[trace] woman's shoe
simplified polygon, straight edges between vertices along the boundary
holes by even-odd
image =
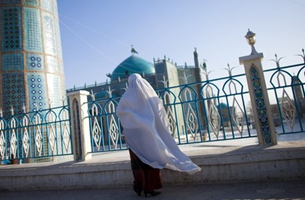
[[[142,192],[142,189],[136,182],[135,180],[133,183],[133,190],[138,194],[136,195],[140,196]]]
[[[155,196],[161,193],[161,192],[154,191],[152,192],[144,192],[145,197],[147,197],[147,194],[150,194],[151,196]]]

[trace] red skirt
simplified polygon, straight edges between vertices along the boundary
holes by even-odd
[[[139,187],[145,192],[153,192],[154,190],[162,188],[161,178],[160,169],[155,169],[148,165],[144,163],[129,149],[130,156],[131,160],[131,165],[132,171],[134,178],[135,184]]]

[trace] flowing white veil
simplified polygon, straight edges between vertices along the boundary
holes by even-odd
[[[192,162],[178,147],[169,130],[169,124],[163,104],[150,84],[138,74],[133,74],[129,76],[128,83],[130,85],[120,100],[119,104],[116,111],[117,116],[119,117],[124,130],[125,139],[132,151],[145,163],[154,168],[162,169],[163,168],[185,172],[192,174],[201,170],[202,169]]]

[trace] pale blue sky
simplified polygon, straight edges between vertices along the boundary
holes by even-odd
[[[184,65],[185,61],[189,65],[193,65],[193,56],[194,46],[198,50],[200,62],[206,58],[209,71],[213,71],[210,76],[214,78],[227,75],[227,71],[223,70],[229,62],[231,67],[238,66],[232,73],[243,73],[243,67],[239,65],[239,57],[250,54],[250,48],[244,37],[249,27],[256,34],[257,42],[255,46],[257,51],[264,53],[263,68],[272,68],[276,65],[269,59],[274,59],[275,52],[280,57],[286,57],[280,61],[283,66],[302,62],[302,58],[294,55],[302,53],[301,49],[305,47],[305,0],[255,0],[251,1],[243,0],[85,0],[58,0],[59,17],[61,22],[61,35],[67,88],[77,87],[106,81],[106,73],[111,73],[119,63],[131,55],[130,51],[131,45],[139,52],[139,56],[153,63],[153,58],[161,58],[165,55],[179,65]]]

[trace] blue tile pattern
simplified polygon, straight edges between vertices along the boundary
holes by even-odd
[[[23,112],[22,107],[25,102],[23,102],[25,98],[24,77],[23,73],[12,73],[6,74],[6,73],[2,75],[3,95],[3,114],[8,116],[11,115],[11,107],[15,108],[14,109],[14,114],[19,114]]]
[[[43,56],[39,54],[26,54],[26,62],[27,70],[44,71],[44,65]]]
[[[49,11],[49,12],[53,12],[53,0],[41,0],[41,5],[42,9]]]
[[[0,103],[3,108],[4,115],[11,115],[11,105],[15,110],[15,114],[23,111],[22,107],[24,103],[29,111],[37,110],[48,108],[49,98],[52,102],[52,106],[57,106],[62,105],[62,96],[66,96],[65,92],[64,75],[62,57],[60,31],[57,9],[57,4],[56,0],[0,0],[1,7],[0,8],[0,37],[1,41],[0,58],[0,83],[2,87]]]
[[[1,0],[1,3],[4,4],[20,4],[21,2],[21,0]]]
[[[2,70],[5,71],[19,70],[23,70],[23,54],[19,53],[13,53],[11,54],[3,54],[2,57]]]
[[[271,142],[271,135],[267,113],[266,106],[263,94],[261,87],[261,81],[256,68],[255,65],[252,65],[250,69],[250,73],[252,82],[254,88],[254,92],[256,99],[255,98],[256,103],[256,107],[259,118],[259,120],[261,128],[263,138],[266,144],[270,144]]]
[[[44,74],[40,73],[27,73],[28,94],[29,102],[29,109],[32,111],[36,111],[36,106],[38,110],[39,110],[47,108],[47,104],[48,100],[46,97],[47,93],[46,95],[47,88],[46,90],[46,82]]]
[[[57,54],[56,47],[56,32],[54,26],[53,16],[51,14],[44,12],[43,13],[43,26],[44,34],[43,32],[44,49],[46,54],[56,55]]]
[[[1,9],[1,17],[2,29],[1,33],[2,45],[2,51],[21,51],[22,49],[22,39],[21,12],[21,8],[19,7],[4,7],[2,8]]]
[[[39,5],[39,0],[23,0],[23,4],[26,5],[30,6],[34,6],[38,7]]]
[[[42,43],[41,30],[40,11],[39,9],[24,7],[23,14],[24,12],[24,28],[25,50],[28,51],[38,52],[42,52]]]

